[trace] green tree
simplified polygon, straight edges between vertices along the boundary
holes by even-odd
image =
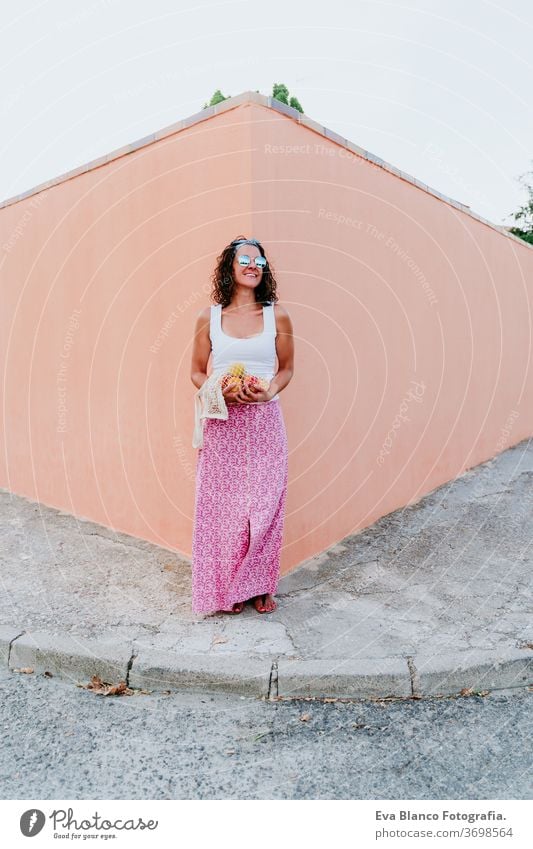
[[[279,83],[274,83],[272,93],[272,97],[287,105],[292,107],[303,113],[303,109],[297,98],[294,96],[289,97],[289,91],[286,85]]]
[[[273,83],[272,97],[285,104],[289,106],[289,92],[287,87],[283,84]]]
[[[303,109],[298,99],[294,96],[289,97],[289,91],[286,85],[279,83],[274,83],[272,91],[272,97],[287,105],[292,107],[303,113]],[[205,109],[210,106],[215,105],[229,98],[224,96],[219,88],[212,96],[209,102],[205,102],[202,108]],[[259,94],[259,89],[255,91]]]
[[[210,106],[215,105],[229,98],[222,94],[220,90],[216,90],[212,96],[209,102],[204,104],[202,108],[204,109]]]
[[[524,205],[516,212],[511,215],[516,221],[520,223],[516,226],[509,228],[510,232],[527,242],[533,245],[533,170],[519,177],[519,181],[525,189],[527,193],[527,199]]]
[[[293,96],[291,96],[289,104],[292,107],[296,109],[300,112],[303,113],[303,109],[297,98]]]

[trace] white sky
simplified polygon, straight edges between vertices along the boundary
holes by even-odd
[[[330,0],[326,2],[275,0],[144,0],[45,0],[7,4],[4,0],[0,24],[2,77],[0,159],[0,201],[200,110],[216,88],[231,96],[250,89],[269,95],[274,82],[284,82],[299,99],[307,115],[440,191],[467,204],[494,223],[510,223],[509,214],[525,200],[516,178],[533,166],[533,77],[532,73],[533,5],[530,0],[410,0],[406,3],[377,0]]]

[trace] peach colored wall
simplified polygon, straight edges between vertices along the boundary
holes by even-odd
[[[217,253],[240,232],[262,239],[277,272],[280,300],[292,314],[296,343],[295,377],[281,398],[290,444],[289,484],[282,564],[283,573],[310,556],[532,434],[533,392],[530,376],[533,251],[283,115],[255,103],[246,103],[0,210],[1,277],[0,354],[3,367],[3,445],[0,460],[0,486],[190,555],[196,454],[192,446],[194,388],[188,374],[196,313],[209,303],[209,280]],[[274,145],[304,146],[299,151],[275,151]]]
[[[289,425],[291,484],[287,508],[286,561],[291,564],[408,503],[533,433],[533,387],[531,379],[531,342],[533,249],[508,237],[273,110],[254,105],[257,118],[253,125],[253,232],[265,240],[279,261],[283,301],[293,317],[297,342],[296,371],[289,390],[284,393],[284,409]]]
[[[0,245],[8,244],[1,271],[0,353],[2,365],[4,443],[0,458],[0,485],[12,491],[189,554],[194,493],[193,388],[189,375],[192,338],[196,313],[208,303],[209,281],[215,256],[234,235],[250,229],[249,135],[245,110],[233,110],[58,185],[31,198],[0,209]]]

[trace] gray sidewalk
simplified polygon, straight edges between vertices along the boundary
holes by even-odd
[[[348,538],[280,580],[277,612],[260,616],[248,605],[240,616],[195,616],[190,609],[190,564],[172,552],[0,490],[1,538],[0,656],[12,668],[28,667],[86,683],[94,673],[106,681],[150,689],[218,689],[245,695],[284,696],[407,697],[524,686],[533,682],[532,542],[533,538],[533,441],[529,439],[438,489],[414,505],[384,517],[373,526]]]

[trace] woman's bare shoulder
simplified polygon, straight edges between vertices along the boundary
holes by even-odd
[[[288,312],[282,304],[276,303],[274,305],[274,311],[276,323],[282,326],[286,325],[287,326],[291,326],[291,320]]]
[[[211,307],[207,306],[198,312],[196,316],[196,321],[197,325],[205,325],[210,323]]]

